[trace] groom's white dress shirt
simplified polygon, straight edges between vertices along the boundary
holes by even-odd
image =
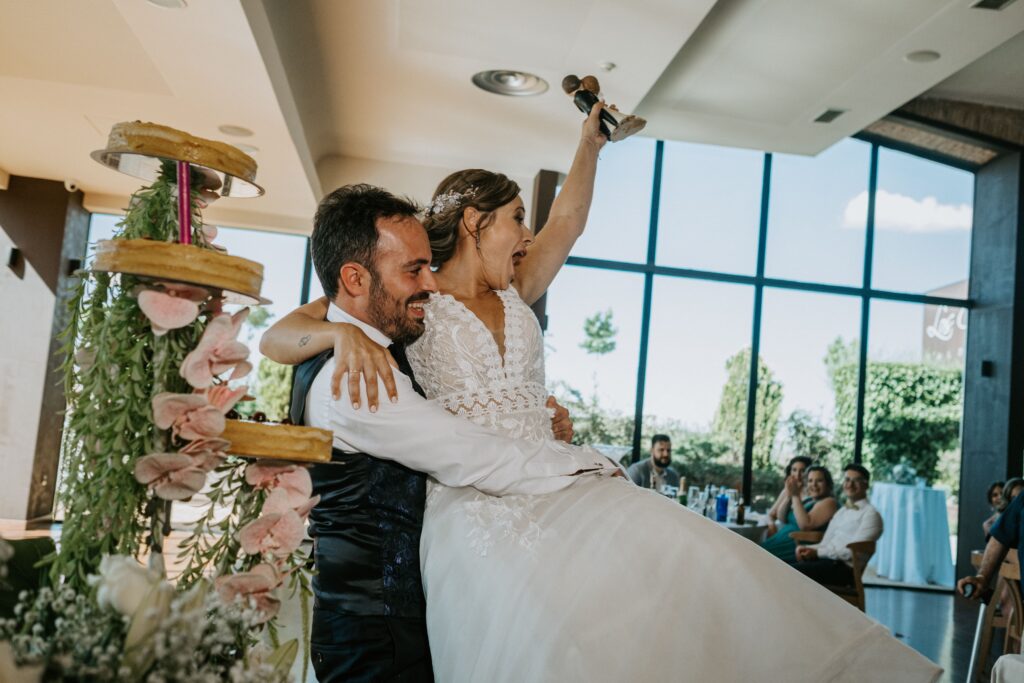
[[[613,463],[592,450],[571,447],[554,440],[539,442],[513,439],[449,413],[437,404],[424,398],[414,390],[410,378],[396,370],[394,374],[398,396],[395,403],[389,402],[383,382],[379,381],[380,405],[374,414],[365,406],[355,410],[347,396],[347,384],[342,382],[343,392],[339,401],[332,398],[330,384],[335,365],[333,357],[318,373],[306,398],[307,425],[332,430],[334,447],[344,452],[360,452],[396,462],[414,470],[424,472],[449,487],[471,486],[490,495],[550,493],[570,486],[581,474],[611,474],[618,470]],[[328,308],[327,321],[354,323],[372,340],[386,347],[392,342],[379,330],[353,317],[332,303]]]

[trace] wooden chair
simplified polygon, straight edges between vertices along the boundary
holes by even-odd
[[[1003,654],[1021,654],[1022,634],[1024,630],[1024,608],[1022,604],[1021,583],[1021,568],[1014,553],[1010,553],[1007,559],[1000,567],[999,576],[1003,581],[1009,600],[1009,604],[1004,603],[1002,608],[1006,619],[1006,629],[1004,643]]]
[[[872,541],[849,543],[847,547],[851,552],[852,558],[854,586],[841,586],[825,585],[825,587],[862,611],[865,611],[865,599],[862,578],[863,573],[870,559],[876,551],[876,543]],[[824,535],[823,532],[807,531],[790,532],[790,537],[799,544],[820,542]]]

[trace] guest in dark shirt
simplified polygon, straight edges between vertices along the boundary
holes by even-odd
[[[1010,549],[1017,549],[1019,559],[1024,565],[1024,548],[1022,542],[1022,530],[1024,530],[1024,493],[1018,493],[1002,513],[991,529],[991,534],[985,549],[981,565],[977,574],[960,579],[957,584],[957,589],[962,595],[968,585],[973,585],[975,590],[970,598],[978,599],[987,591]],[[1004,494],[1010,490],[1011,479],[1004,488]],[[1022,482],[1017,490],[1024,490],[1024,482]]]
[[[671,465],[671,439],[666,435],[658,434],[653,436],[649,458],[636,462],[628,468],[627,473],[632,481],[639,486],[645,488],[650,488],[662,493],[665,486],[674,487],[677,491],[680,484],[680,476]]]

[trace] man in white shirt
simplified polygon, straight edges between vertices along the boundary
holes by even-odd
[[[861,465],[851,464],[844,469],[843,490],[846,497],[845,505],[838,510],[830,522],[820,543],[797,547],[796,552],[796,562],[792,565],[800,572],[820,583],[828,585],[853,585],[852,554],[846,545],[857,542],[876,541],[883,533],[883,522],[881,516],[867,499],[870,477],[869,471]]]

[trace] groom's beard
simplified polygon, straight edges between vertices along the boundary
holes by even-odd
[[[430,292],[422,291],[404,300],[400,300],[389,294],[378,276],[373,274],[371,278],[368,313],[374,325],[394,342],[408,343],[417,339],[423,333],[425,328],[423,320],[414,318],[409,315],[408,304],[427,300]]]

